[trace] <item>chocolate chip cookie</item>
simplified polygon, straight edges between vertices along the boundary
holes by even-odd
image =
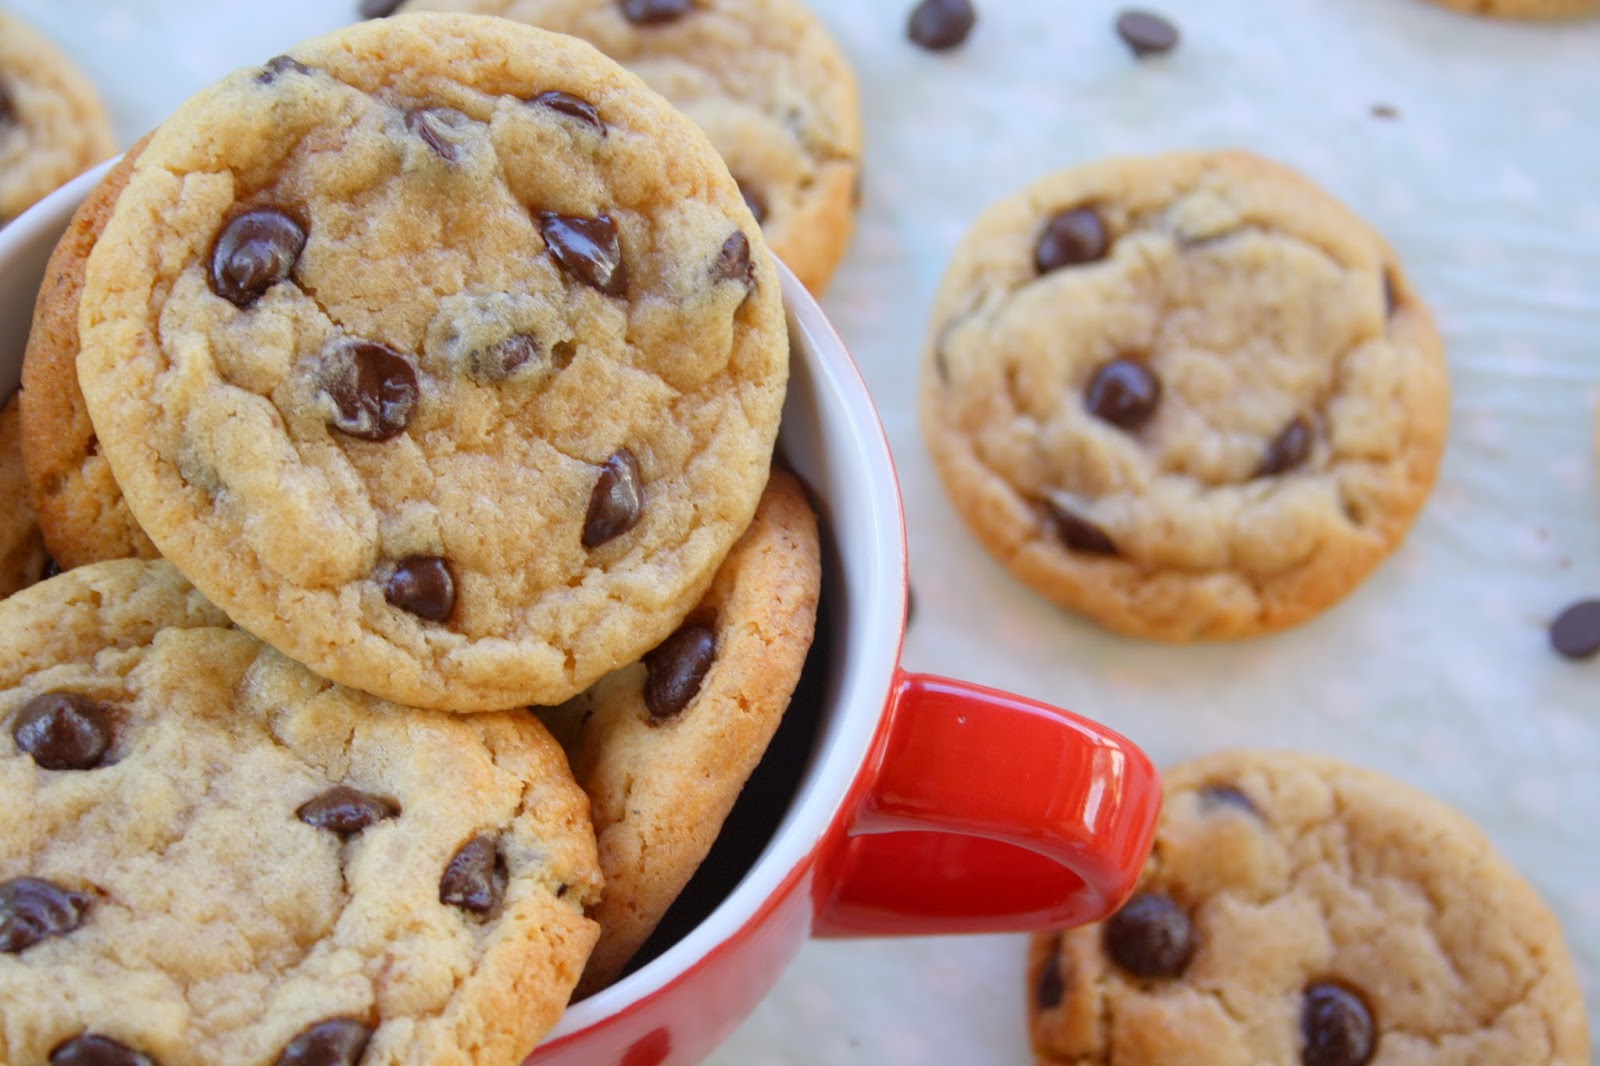
[[[16,17],[0,10],[0,226],[67,181],[115,152],[115,143],[104,108],[89,81],[54,44]]]
[[[495,18],[422,13],[357,24],[233,75],[190,100],[150,138],[88,259],[80,304],[78,376],[99,443],[137,521],[154,544],[239,624],[329,679],[413,706],[464,711],[559,703],[663,641],[697,602],[753,514],[766,480],[788,374],[787,338],[774,263],[734,183],[701,132],[627,72],[581,41]]]
[[[1460,814],[1400,782],[1326,758],[1282,752],[1217,753],[1182,765],[1165,775],[1166,799],[1152,855],[1138,892],[1115,916],[1098,925],[1033,938],[1029,971],[1031,1033],[1039,1062],[1050,1066],[1299,1063],[1309,1066],[1432,1063],[1580,1066],[1590,1061],[1582,994],[1557,920],[1479,830]]]
[[[23,468],[18,396],[14,394],[0,409],[0,599],[40,580],[52,564],[29,502]]]
[[[527,714],[442,715],[399,707],[326,682],[236,628],[163,561],[121,560],[76,568],[0,604],[0,796],[11,816],[0,830],[0,1059],[15,1064],[113,1063],[132,1066],[346,1063],[518,1063],[560,1014],[598,930],[582,913],[600,887],[585,802],[549,733]]]
[[[1516,19],[1561,19],[1593,14],[1600,11],[1600,3],[1595,0],[1433,0],[1446,7],[1473,14]]]
[[[854,223],[862,140],[856,79],[848,60],[816,16],[798,0],[445,0],[409,0],[400,10],[445,9],[500,16],[585,39],[636,73],[698,123],[726,161],[773,250],[814,294],[824,290],[845,253]]]
[[[605,885],[601,900],[590,912],[603,929],[577,992],[586,995],[614,981],[647,938],[708,853],[741,790],[766,749],[793,694],[814,635],[820,583],[820,551],[816,519],[797,480],[776,469],[754,520],[721,568],[709,592],[680,629],[638,663],[611,674],[581,696],[540,713],[567,750],[578,782],[589,795]]]
[[[1429,494],[1441,459],[1448,418],[1448,386],[1442,345],[1431,318],[1383,238],[1323,191],[1283,166],[1238,151],[1106,160],[1055,174],[985,211],[953,257],[935,305],[922,376],[921,407],[925,440],[952,500],[984,546],[1036,591],[1119,632],[1176,641],[1246,636],[1293,625],[1344,597],[1399,544]]]
[[[77,381],[78,318],[86,261],[110,216],[147,138],[132,146],[77,209],[50,257],[36,301],[22,368],[21,435],[28,492],[49,552],[63,569],[91,562],[128,557],[156,558],[159,554],[130,513],[97,439]]]

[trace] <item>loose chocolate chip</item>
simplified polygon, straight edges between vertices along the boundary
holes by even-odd
[[[558,90],[551,90],[539,94],[532,98],[531,102],[551,109],[559,113],[575,119],[597,131],[602,136],[607,136],[607,130],[594,105],[578,96]]]
[[[361,0],[358,9],[360,15],[364,18],[379,18],[389,16],[399,5],[402,0]]]
[[[1169,897],[1152,892],[1137,893],[1105,926],[1105,947],[1112,960],[1125,971],[1141,977],[1168,978],[1179,976],[1190,962],[1194,948],[1193,932],[1187,914]]]
[[[644,688],[644,701],[653,719],[662,720],[673,717],[684,710],[699,692],[701,685],[715,658],[716,636],[713,627],[692,622],[683,626],[644,658],[648,676]]]
[[[1057,499],[1047,498],[1045,505],[1059,537],[1069,549],[1090,554],[1107,555],[1117,555],[1117,547],[1106,532],[1081,516]]]
[[[70,1039],[54,1048],[49,1055],[50,1066],[156,1066],[155,1060],[148,1056],[114,1040],[97,1034],[85,1033]]]
[[[262,73],[255,79],[262,84],[273,84],[283,73],[292,72],[303,75],[309,75],[313,72],[311,68],[288,55],[284,54],[275,57],[266,62]]]
[[[473,351],[467,357],[469,375],[476,379],[485,382],[498,382],[506,380],[539,355],[540,347],[537,340],[529,334],[523,333],[513,335],[484,348]]]
[[[452,615],[456,600],[455,580],[446,560],[435,556],[415,555],[399,560],[385,586],[385,598],[389,604],[429,621],[444,622]]]
[[[907,38],[929,51],[943,51],[953,49],[964,43],[976,23],[976,13],[970,0],[922,0],[911,13],[907,25]]]
[[[1558,654],[1570,659],[1582,659],[1590,657],[1600,650],[1600,600],[1591,599],[1577,602],[1563,610],[1550,625],[1549,634],[1551,645]]]
[[[1051,952],[1042,969],[1035,991],[1035,1002],[1039,1010],[1052,1010],[1061,1004],[1065,994],[1065,986],[1061,971],[1063,961],[1060,951],[1062,944],[1059,934],[1054,941]]]
[[[1043,274],[1067,266],[1083,264],[1103,259],[1110,249],[1110,236],[1103,220],[1097,211],[1088,207],[1078,207],[1061,212],[1052,218],[1041,233],[1035,248],[1035,266],[1038,273]]]
[[[1372,1059],[1378,1043],[1371,1012],[1364,1000],[1354,991],[1337,982],[1325,981],[1311,984],[1305,990],[1301,1018],[1301,1028],[1304,1044],[1301,1059],[1304,1066],[1363,1066]]]
[[[307,228],[285,211],[274,207],[252,209],[232,218],[217,236],[211,254],[209,281],[213,292],[241,308],[248,308],[269,288],[290,276],[307,241]]]
[[[1119,357],[1110,361],[1100,367],[1091,378],[1085,392],[1085,403],[1092,414],[1123,429],[1132,430],[1142,426],[1154,415],[1161,397],[1161,382],[1144,364]]]
[[[401,810],[394,801],[345,786],[335,786],[301,805],[296,811],[297,818],[308,825],[328,830],[344,838],[359,832],[376,822],[397,816]]]
[[[743,199],[758,225],[764,224],[768,211],[768,207],[765,200],[758,191],[741,181],[737,185]]]
[[[1270,444],[1256,472],[1255,477],[1273,476],[1292,469],[1302,464],[1309,456],[1312,448],[1313,436],[1311,424],[1303,415],[1296,415],[1284,427]]]
[[[755,285],[754,267],[750,255],[749,239],[742,232],[736,230],[724,243],[711,267],[712,283],[737,282],[747,290],[753,289]]]
[[[480,914],[488,913],[498,905],[504,892],[504,871],[495,840],[491,836],[480,835],[463,844],[446,866],[440,885],[440,899],[442,903]]]
[[[355,1066],[360,1060],[372,1033],[372,1028],[358,1018],[338,1017],[317,1023],[303,1030],[289,1042],[276,1060],[276,1066]]]
[[[641,518],[643,505],[639,469],[636,460],[628,450],[620,449],[610,457],[602,467],[593,489],[581,537],[584,548],[595,548],[632,529]]]
[[[328,423],[334,428],[359,439],[377,442],[388,440],[403,431],[410,422],[419,394],[417,374],[409,360],[389,347],[374,341],[352,338],[340,342],[328,356],[322,386],[334,403],[335,411]]]
[[[1170,21],[1153,13],[1137,10],[1128,10],[1119,15],[1115,23],[1117,33],[1138,58],[1171,52],[1179,42],[1179,31]]]
[[[16,954],[44,939],[69,933],[81,925],[91,901],[89,895],[62,887],[43,878],[19,877],[0,884],[0,952]]]
[[[624,15],[631,22],[642,25],[659,24],[673,21],[687,14],[693,8],[692,0],[621,0],[621,8]]]
[[[1251,800],[1239,789],[1229,786],[1208,786],[1199,792],[1200,801],[1203,807],[1212,809],[1224,807],[1242,810],[1254,814],[1258,811]]]
[[[12,735],[19,749],[28,753],[40,767],[50,770],[91,770],[101,765],[112,738],[112,730],[105,706],[81,694],[66,692],[48,692],[30,699],[18,713],[12,728]]]
[[[553,256],[567,273],[581,282],[610,296],[622,296],[626,290],[626,272],[622,257],[617,226],[608,215],[591,218],[563,215],[545,211],[541,216],[541,232]]]
[[[436,154],[449,163],[459,161],[460,147],[453,138],[454,133],[471,121],[465,114],[454,109],[442,107],[415,108],[406,112],[405,120],[407,128],[416,135]]]

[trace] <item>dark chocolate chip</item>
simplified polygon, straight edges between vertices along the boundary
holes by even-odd
[[[1393,317],[1398,305],[1398,298],[1393,276],[1389,271],[1385,270],[1382,277],[1383,291],[1386,317]]]
[[[42,570],[40,580],[46,580],[59,575],[63,572],[58,562],[52,556],[46,555]]]
[[[620,5],[624,16],[631,22],[642,25],[659,24],[673,21],[689,13],[693,6],[692,0],[621,0]]]
[[[82,694],[66,692],[48,692],[32,698],[21,709],[13,722],[12,735],[19,749],[28,753],[40,767],[50,770],[91,770],[101,765],[112,740],[112,730],[105,706]]]
[[[289,72],[305,75],[313,74],[313,69],[284,53],[275,57],[265,63],[262,73],[258,75],[256,80],[263,84],[273,84],[279,76]]]
[[[581,282],[610,296],[622,296],[626,290],[626,271],[623,263],[617,225],[608,215],[591,218],[563,215],[545,211],[541,216],[541,232],[554,258],[567,273]]]
[[[1590,657],[1600,650],[1600,600],[1590,599],[1577,602],[1563,610],[1551,623],[1549,631],[1551,646],[1559,654],[1570,659],[1582,659]]]
[[[417,373],[406,357],[379,342],[353,338],[340,342],[327,357],[322,387],[334,402],[335,411],[328,422],[332,427],[359,439],[377,442],[388,440],[403,431],[410,422],[419,394]]]
[[[1060,212],[1049,221],[1038,238],[1035,249],[1035,266],[1038,273],[1043,274],[1067,266],[1084,264],[1102,259],[1109,251],[1111,243],[1107,227],[1098,212],[1088,207],[1079,207]]]
[[[1309,457],[1313,443],[1313,434],[1311,423],[1302,415],[1296,415],[1284,427],[1270,444],[1255,474],[1256,478],[1280,474],[1299,466]]]
[[[444,622],[452,615],[456,601],[456,586],[454,577],[446,560],[436,556],[415,555],[399,559],[385,586],[385,598],[389,604],[429,621]]]
[[[644,658],[647,674],[644,690],[645,704],[653,719],[663,720],[681,713],[695,698],[715,658],[717,636],[710,625],[691,623],[683,626]]]
[[[0,884],[0,953],[16,954],[44,939],[69,933],[81,926],[91,902],[90,897],[84,893],[64,888],[43,878],[19,877]]]
[[[446,866],[440,885],[440,901],[479,914],[488,913],[498,906],[504,891],[505,872],[495,839],[486,835],[480,835],[463,844]]]
[[[467,358],[469,374],[475,379],[486,382],[498,382],[506,380],[539,355],[540,349],[538,341],[530,334],[522,333],[513,335],[484,348],[471,352]]]
[[[1117,555],[1116,545],[1106,532],[1078,514],[1057,499],[1047,497],[1045,504],[1058,536],[1069,549],[1090,554],[1107,555]]]
[[[458,162],[460,155],[460,148],[453,135],[471,121],[464,113],[454,109],[442,107],[413,108],[406,112],[405,120],[407,129],[417,136],[436,154],[447,162]]]
[[[315,1024],[303,1030],[289,1042],[276,1060],[276,1066],[354,1066],[360,1061],[373,1029],[362,1020],[345,1017],[335,1017]]]
[[[379,18],[389,16],[399,5],[402,0],[360,0],[358,11],[363,18]]]
[[[1212,809],[1224,807],[1241,810],[1253,814],[1257,814],[1257,809],[1251,800],[1241,791],[1233,786],[1208,786],[1199,792],[1199,797],[1202,807]]]
[[[958,47],[966,40],[975,25],[976,13],[970,0],[922,0],[909,16],[906,33],[909,40],[930,51],[944,51]]]
[[[1170,897],[1152,892],[1143,892],[1136,895],[1106,923],[1104,937],[1105,948],[1114,962],[1124,970],[1137,976],[1151,978],[1168,978],[1180,976],[1191,959],[1195,947],[1191,924],[1187,915]]]
[[[1173,50],[1179,42],[1179,33],[1175,25],[1168,20],[1156,14],[1139,10],[1128,10],[1119,15],[1115,23],[1116,31],[1138,59],[1153,55],[1164,54]]]
[[[767,203],[760,193],[744,182],[737,182],[740,194],[758,225],[764,224],[768,211]]]
[[[1061,969],[1064,962],[1061,954],[1062,940],[1058,934],[1054,939],[1051,952],[1043,965],[1035,990],[1035,1002],[1038,1010],[1051,1010],[1060,1005],[1065,995],[1065,985]]]
[[[83,1033],[56,1046],[49,1054],[50,1066],[156,1066],[156,1061],[150,1057],[110,1038],[92,1033]]]
[[[639,467],[636,460],[628,450],[620,449],[605,462],[595,483],[586,515],[582,535],[582,543],[585,548],[595,548],[632,529],[641,518],[643,506]]]
[[[330,831],[342,837],[347,837],[361,831],[378,821],[394,817],[400,813],[400,807],[392,800],[344,786],[335,786],[301,805],[296,811],[296,817],[306,824]]]
[[[711,267],[711,279],[713,283],[736,282],[748,290],[755,288],[755,277],[754,266],[751,260],[749,241],[742,231],[736,230],[724,243]]]
[[[531,103],[543,106],[574,119],[592,128],[602,136],[607,136],[606,126],[599,116],[595,105],[575,95],[557,90],[551,90],[539,94],[531,99]]]
[[[249,308],[268,288],[290,277],[307,240],[307,228],[296,218],[279,208],[267,207],[247,211],[232,218],[219,233],[213,245],[209,281],[213,292],[241,308]]]
[[[1123,429],[1132,430],[1142,426],[1154,415],[1161,398],[1161,381],[1142,363],[1118,357],[1102,365],[1091,378],[1085,390],[1085,404],[1092,414]]]
[[[1310,983],[1305,990],[1301,1016],[1301,1030],[1304,1043],[1301,1059],[1304,1066],[1363,1066],[1371,1060],[1376,1050],[1377,1036],[1371,1011],[1361,996],[1347,986],[1331,981]]]

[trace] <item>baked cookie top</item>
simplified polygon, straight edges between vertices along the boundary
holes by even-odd
[[[697,129],[634,77],[583,42],[499,19],[419,13],[355,25],[229,77],[191,100],[152,135],[89,258],[79,315],[79,379],[100,444],[137,520],[158,548],[239,624],[330,679],[412,705],[463,711],[559,702],[665,639],[695,603],[753,513],[766,478],[787,379],[787,338],[774,264],[728,172]]]
[[[855,74],[842,51],[813,12],[799,0],[648,0],[409,0],[400,10],[445,9],[500,16],[585,39],[638,75],[700,125],[734,174],[772,249],[813,293],[823,291],[845,253],[854,223],[863,137]]]
[[[0,603],[0,796],[11,816],[0,830],[0,1060],[10,1063],[228,1064],[351,1063],[517,1063],[559,1015],[598,930],[581,912],[600,887],[584,800],[549,734],[527,714],[441,715],[404,708],[331,684],[235,628],[166,562],[123,560],[80,567]]]
[[[1285,167],[1242,152],[1207,152],[1108,160],[1054,174],[984,212],[956,252],[935,303],[922,377],[921,406],[926,443],[955,504],[984,545],[1036,590],[1121,632],[1172,640],[1233,637],[1274,630],[1300,621],[1344,596],[1402,540],[1433,485],[1448,421],[1448,387],[1441,339],[1382,237],[1323,191]]]
[[[41,580],[52,563],[29,502],[23,464],[18,395],[14,394],[0,409],[0,599]]]
[[[92,85],[53,43],[16,17],[0,10],[0,226],[73,177],[114,153],[115,144],[106,113]]]
[[[605,889],[589,914],[601,924],[601,934],[578,989],[579,996],[599,990],[620,975],[706,857],[743,787],[761,759],[789,704],[814,636],[821,577],[820,545],[816,518],[797,479],[776,467],[753,521],[722,566],[707,594],[678,631],[638,663],[613,673],[570,702],[539,712],[568,752],[574,774],[590,798]]]
[[[1454,810],[1398,781],[1324,757],[1283,752],[1244,751],[1213,754],[1181,765],[1165,775],[1166,799],[1154,846],[1139,892],[1105,924],[1033,938],[1029,976],[1032,1040],[1041,1064],[1188,1064],[1350,1066],[1414,1063],[1511,1063],[1580,1066],[1590,1060],[1582,993],[1556,917],[1475,826]]]

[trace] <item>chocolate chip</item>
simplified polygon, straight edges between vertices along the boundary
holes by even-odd
[[[585,548],[595,548],[632,529],[641,518],[643,505],[639,469],[636,460],[628,450],[620,449],[605,462],[595,483],[586,515],[581,540]]]
[[[1116,555],[1118,551],[1114,543],[1106,532],[1078,514],[1058,499],[1048,497],[1045,502],[1046,509],[1055,527],[1057,535],[1069,549],[1090,554],[1107,555]]]
[[[1042,968],[1035,990],[1035,1000],[1037,1008],[1042,1011],[1054,1009],[1061,1004],[1065,994],[1065,985],[1061,970],[1063,960],[1061,954],[1062,941],[1059,933],[1054,939],[1051,951]]]
[[[1301,1017],[1301,1029],[1304,1042],[1301,1059],[1304,1066],[1363,1066],[1372,1059],[1378,1043],[1371,1011],[1364,1000],[1353,990],[1337,982],[1314,982],[1305,989]]]
[[[456,600],[456,589],[454,577],[445,559],[435,556],[415,555],[399,559],[385,586],[385,598],[389,604],[429,621],[445,622],[453,612]]]
[[[479,835],[462,845],[448,863],[440,883],[440,899],[442,903],[480,914],[488,913],[498,905],[503,895],[505,876],[503,862],[498,853],[496,841],[491,836]]]
[[[764,224],[768,211],[767,203],[760,193],[745,183],[741,181],[737,183],[740,194],[758,225]]]
[[[1158,893],[1144,892],[1136,895],[1106,923],[1104,938],[1105,948],[1114,962],[1124,970],[1137,976],[1151,978],[1180,976],[1193,955],[1194,941],[1190,920],[1185,912],[1171,899]]]
[[[156,1061],[150,1057],[108,1037],[85,1032],[56,1046],[49,1054],[50,1066],[156,1066]]]
[[[1557,653],[1569,659],[1582,659],[1590,657],[1600,650],[1600,600],[1590,599],[1577,602],[1563,610],[1550,625],[1549,634],[1551,645]]]
[[[914,43],[930,51],[945,51],[959,46],[966,40],[975,24],[976,14],[970,0],[922,0],[911,13],[907,25],[907,37]]]
[[[1079,207],[1060,212],[1048,222],[1037,241],[1035,249],[1035,266],[1038,273],[1043,274],[1067,266],[1083,264],[1103,259],[1110,249],[1110,236],[1103,220],[1097,211],[1088,207]]]
[[[531,103],[549,108],[559,113],[575,119],[581,123],[590,127],[603,136],[607,135],[606,126],[599,116],[595,105],[575,95],[557,90],[551,90],[539,94],[531,99]]]
[[[101,765],[112,740],[112,730],[105,706],[81,694],[66,692],[48,692],[30,699],[17,714],[12,727],[12,734],[17,747],[31,755],[38,766],[49,770],[91,770]]]
[[[389,16],[399,5],[402,0],[361,0],[357,10],[362,18],[379,18]]]
[[[626,271],[622,259],[617,226],[608,215],[591,218],[563,215],[545,211],[541,216],[541,232],[554,258],[567,273],[581,282],[610,296],[622,296],[626,290]]]
[[[0,884],[0,952],[16,954],[44,939],[68,933],[80,927],[91,902],[87,894],[64,888],[43,878],[19,877]]]
[[[407,358],[382,343],[357,338],[342,340],[329,354],[325,364],[323,388],[333,401],[336,410],[328,422],[332,427],[359,439],[377,442],[388,440],[403,431],[411,420],[419,393],[416,371]]]
[[[330,831],[342,837],[347,837],[363,830],[375,822],[397,816],[401,810],[394,801],[345,786],[335,786],[301,805],[296,811],[296,817],[306,824]]]
[[[693,8],[692,0],[621,0],[622,13],[631,22],[642,25],[659,24],[673,21],[687,14]]]
[[[1309,457],[1313,442],[1312,424],[1302,415],[1297,415],[1288,422],[1271,443],[1255,473],[1256,477],[1273,476],[1292,469],[1300,465]]]
[[[405,121],[408,130],[417,136],[436,154],[447,162],[459,162],[460,147],[455,138],[459,131],[471,121],[468,116],[457,110],[443,107],[413,108],[406,112]]]
[[[1137,10],[1128,10],[1119,15],[1115,24],[1117,33],[1138,58],[1171,52],[1179,42],[1179,31],[1170,21],[1153,13]]]
[[[290,277],[307,240],[307,229],[300,221],[282,209],[266,207],[247,211],[232,218],[218,234],[212,249],[209,282],[214,293],[241,308],[249,308],[268,288]]]
[[[46,555],[41,573],[40,580],[47,580],[53,577],[58,576],[63,572],[59,564],[52,556]]]
[[[355,1066],[360,1060],[372,1033],[372,1028],[358,1018],[338,1017],[316,1023],[302,1031],[289,1042],[276,1060],[276,1066]]]
[[[1257,814],[1257,809],[1251,800],[1239,789],[1229,786],[1208,786],[1199,792],[1199,798],[1202,806],[1211,809],[1223,807],[1241,810],[1253,814]]]
[[[724,243],[711,267],[711,279],[713,283],[737,282],[747,290],[753,289],[755,285],[754,265],[751,260],[749,241],[742,231],[736,230]]]
[[[266,62],[262,73],[255,79],[262,84],[272,84],[284,73],[291,72],[303,75],[309,75],[313,73],[312,69],[287,54],[283,54],[275,57]]]
[[[1161,397],[1161,382],[1144,364],[1119,357],[1102,365],[1091,378],[1085,391],[1085,404],[1092,414],[1123,429],[1132,430],[1142,426],[1154,415]]]
[[[715,658],[716,638],[714,629],[708,625],[692,623],[683,626],[644,658],[647,674],[644,690],[644,701],[653,719],[661,720],[673,717],[683,711],[696,696]]]
[[[513,335],[486,347],[472,352],[467,356],[468,372],[473,378],[485,382],[500,382],[508,379],[539,355],[540,347],[537,340],[529,334],[523,333]]]
[[[1392,318],[1398,306],[1398,301],[1396,288],[1392,274],[1386,269],[1382,277],[1383,291],[1386,317]]]

